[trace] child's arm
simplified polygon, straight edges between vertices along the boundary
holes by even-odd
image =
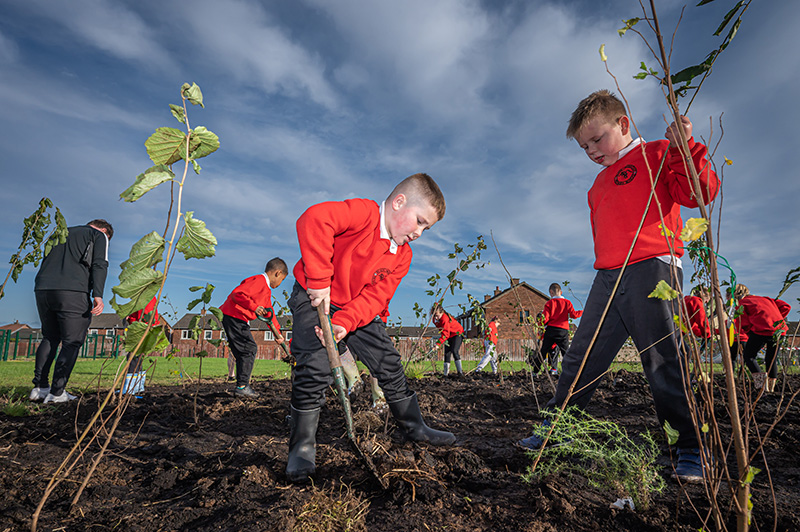
[[[666,183],[672,197],[677,203],[689,207],[698,207],[699,203],[692,186],[690,174],[683,156],[678,148],[679,142],[678,127],[674,121],[667,129],[665,135],[669,143],[669,154],[667,158]],[[681,116],[681,124],[686,136],[692,162],[698,174],[703,204],[707,204],[715,198],[720,186],[720,182],[716,174],[712,169],[706,158],[708,151],[704,145],[695,141],[691,135],[693,127],[691,122],[688,118]]]
[[[364,213],[365,204],[351,200],[339,202],[325,202],[311,206],[301,215],[296,224],[299,245],[303,262],[303,267],[306,278],[306,288],[313,308],[322,304],[325,313],[329,315],[331,281],[334,274],[333,267],[334,238],[347,231],[362,229],[368,218]]]
[[[348,333],[359,327],[369,323],[386,308],[403,278],[408,273],[411,261],[411,253],[407,253],[399,264],[381,280],[375,283],[364,287],[361,292],[334,314],[332,321],[335,326],[342,326]]]

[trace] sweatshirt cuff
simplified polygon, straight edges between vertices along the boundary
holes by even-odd
[[[331,286],[331,282],[330,278],[322,278],[318,279],[307,277],[306,279],[307,289],[315,289],[315,290],[327,288]]]

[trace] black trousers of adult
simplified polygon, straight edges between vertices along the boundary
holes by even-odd
[[[614,298],[580,376],[578,372],[619,274],[620,270],[599,270],[592,285],[579,326],[562,361],[562,372],[555,395],[546,406],[550,409],[563,405],[573,380],[578,380],[568,404],[586,408],[603,375],[626,340],[630,336],[639,351],[643,368],[652,392],[659,424],[663,427],[664,421],[668,421],[673,429],[679,432],[677,448],[696,448],[698,444],[683,381],[682,364],[679,352],[680,332],[676,330],[673,317],[679,310],[674,302],[648,297],[661,279],[677,290],[682,283],[682,272],[678,272],[678,287],[671,281],[670,266],[658,259],[650,259],[627,266]]]
[[[291,405],[298,410],[310,410],[321,406],[326,388],[333,383],[330,366],[325,347],[316,335],[314,327],[319,325],[317,309],[311,306],[307,293],[299,283],[295,283],[292,294],[288,302],[293,317],[292,340],[292,353],[297,361],[294,371],[294,380],[292,384]],[[414,395],[408,386],[400,357],[391,340],[382,321],[377,318],[371,322],[349,333],[343,341],[358,360],[367,366],[371,376],[376,377],[388,403],[395,402]],[[338,309],[332,305],[330,312],[333,317]]]
[[[451,355],[454,361],[461,361],[460,353],[460,349],[462,342],[462,337],[459,333],[445,341],[444,348],[444,365],[450,364]]]
[[[567,352],[569,347],[569,330],[557,327],[547,326],[542,339],[542,361],[547,360],[551,367],[555,367],[559,348],[563,354]],[[538,373],[538,366],[536,370]]]
[[[236,373],[236,383],[237,387],[243,387],[249,384],[257,353],[257,345],[253,338],[248,321],[246,321],[223,314],[222,324],[228,340],[228,344],[235,359]]]
[[[774,337],[761,335],[750,332],[748,335],[748,340],[743,349],[742,356],[744,363],[752,373],[762,373],[761,368],[756,359],[757,353],[762,347],[766,346],[765,361],[767,368],[766,372],[770,378],[777,378],[777,366],[776,362],[777,354],[777,343]]]
[[[87,293],[74,291],[50,290],[35,291],[36,303],[41,323],[43,339],[37,349],[33,382],[35,387],[45,388],[50,387],[52,395],[60,395],[66,386],[77,359],[81,347],[85,340],[91,320],[91,312],[92,304]],[[54,362],[52,385],[48,386],[50,370]]]

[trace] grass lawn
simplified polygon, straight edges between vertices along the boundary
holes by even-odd
[[[88,392],[96,391],[98,387],[106,389],[111,386],[116,373],[126,361],[123,357],[106,359],[79,358],[69,379],[68,388],[73,393],[77,391]],[[193,357],[175,357],[170,360],[163,357],[144,357],[143,368],[147,370],[147,383],[167,385],[181,385],[196,382],[200,367],[200,359]],[[15,395],[23,393],[26,397],[32,386],[35,359],[31,358],[0,362],[0,394],[5,395],[17,388]],[[278,360],[256,360],[252,376],[256,379],[280,379],[289,377],[289,365]],[[222,379],[228,375],[227,359],[217,358],[204,358],[202,362],[202,377]]]

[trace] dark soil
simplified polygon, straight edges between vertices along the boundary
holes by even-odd
[[[580,476],[563,473],[526,484],[521,478],[532,459],[513,445],[541,420],[528,374],[519,373],[500,380],[487,374],[457,378],[431,377],[412,383],[429,426],[453,431],[459,439],[451,449],[401,442],[391,419],[371,412],[365,391],[353,400],[362,446],[372,445],[375,464],[390,484],[386,491],[365,469],[345,433],[341,409],[332,394],[323,408],[318,435],[317,474],[313,485],[291,485],[284,475],[287,453],[289,380],[253,383],[262,396],[249,402],[231,397],[228,383],[204,382],[197,400],[198,424],[193,415],[194,387],[149,387],[143,397],[132,402],[112,443],[75,508],[69,505],[88,468],[87,459],[54,492],[44,507],[38,524],[41,531],[129,530],[134,531],[196,531],[325,530],[322,512],[311,504],[324,494],[334,501],[361,503],[362,516],[348,523],[352,530],[387,531],[611,531],[714,530],[712,522],[702,523],[709,505],[702,484],[682,489],[669,479],[670,457],[658,427],[648,386],[640,374],[622,373],[605,379],[587,410],[593,416],[617,421],[633,435],[648,430],[658,433],[662,452],[658,463],[668,485],[645,511],[618,510],[609,507],[622,493],[592,487]],[[0,415],[0,532],[27,530],[47,483],[97,409],[99,395],[90,395],[29,418]],[[772,433],[765,449],[770,472],[757,475],[753,485],[753,530],[800,530],[800,411],[794,403]],[[763,429],[775,418],[781,395],[772,394],[759,401],[756,416]],[[546,377],[536,377],[535,388],[541,405],[551,396]],[[785,390],[798,390],[800,377],[790,376]],[[723,405],[716,409],[722,426],[730,426]],[[726,525],[735,531],[735,515],[730,513]],[[719,498],[728,510],[728,496]],[[86,456],[98,451],[95,443]]]

